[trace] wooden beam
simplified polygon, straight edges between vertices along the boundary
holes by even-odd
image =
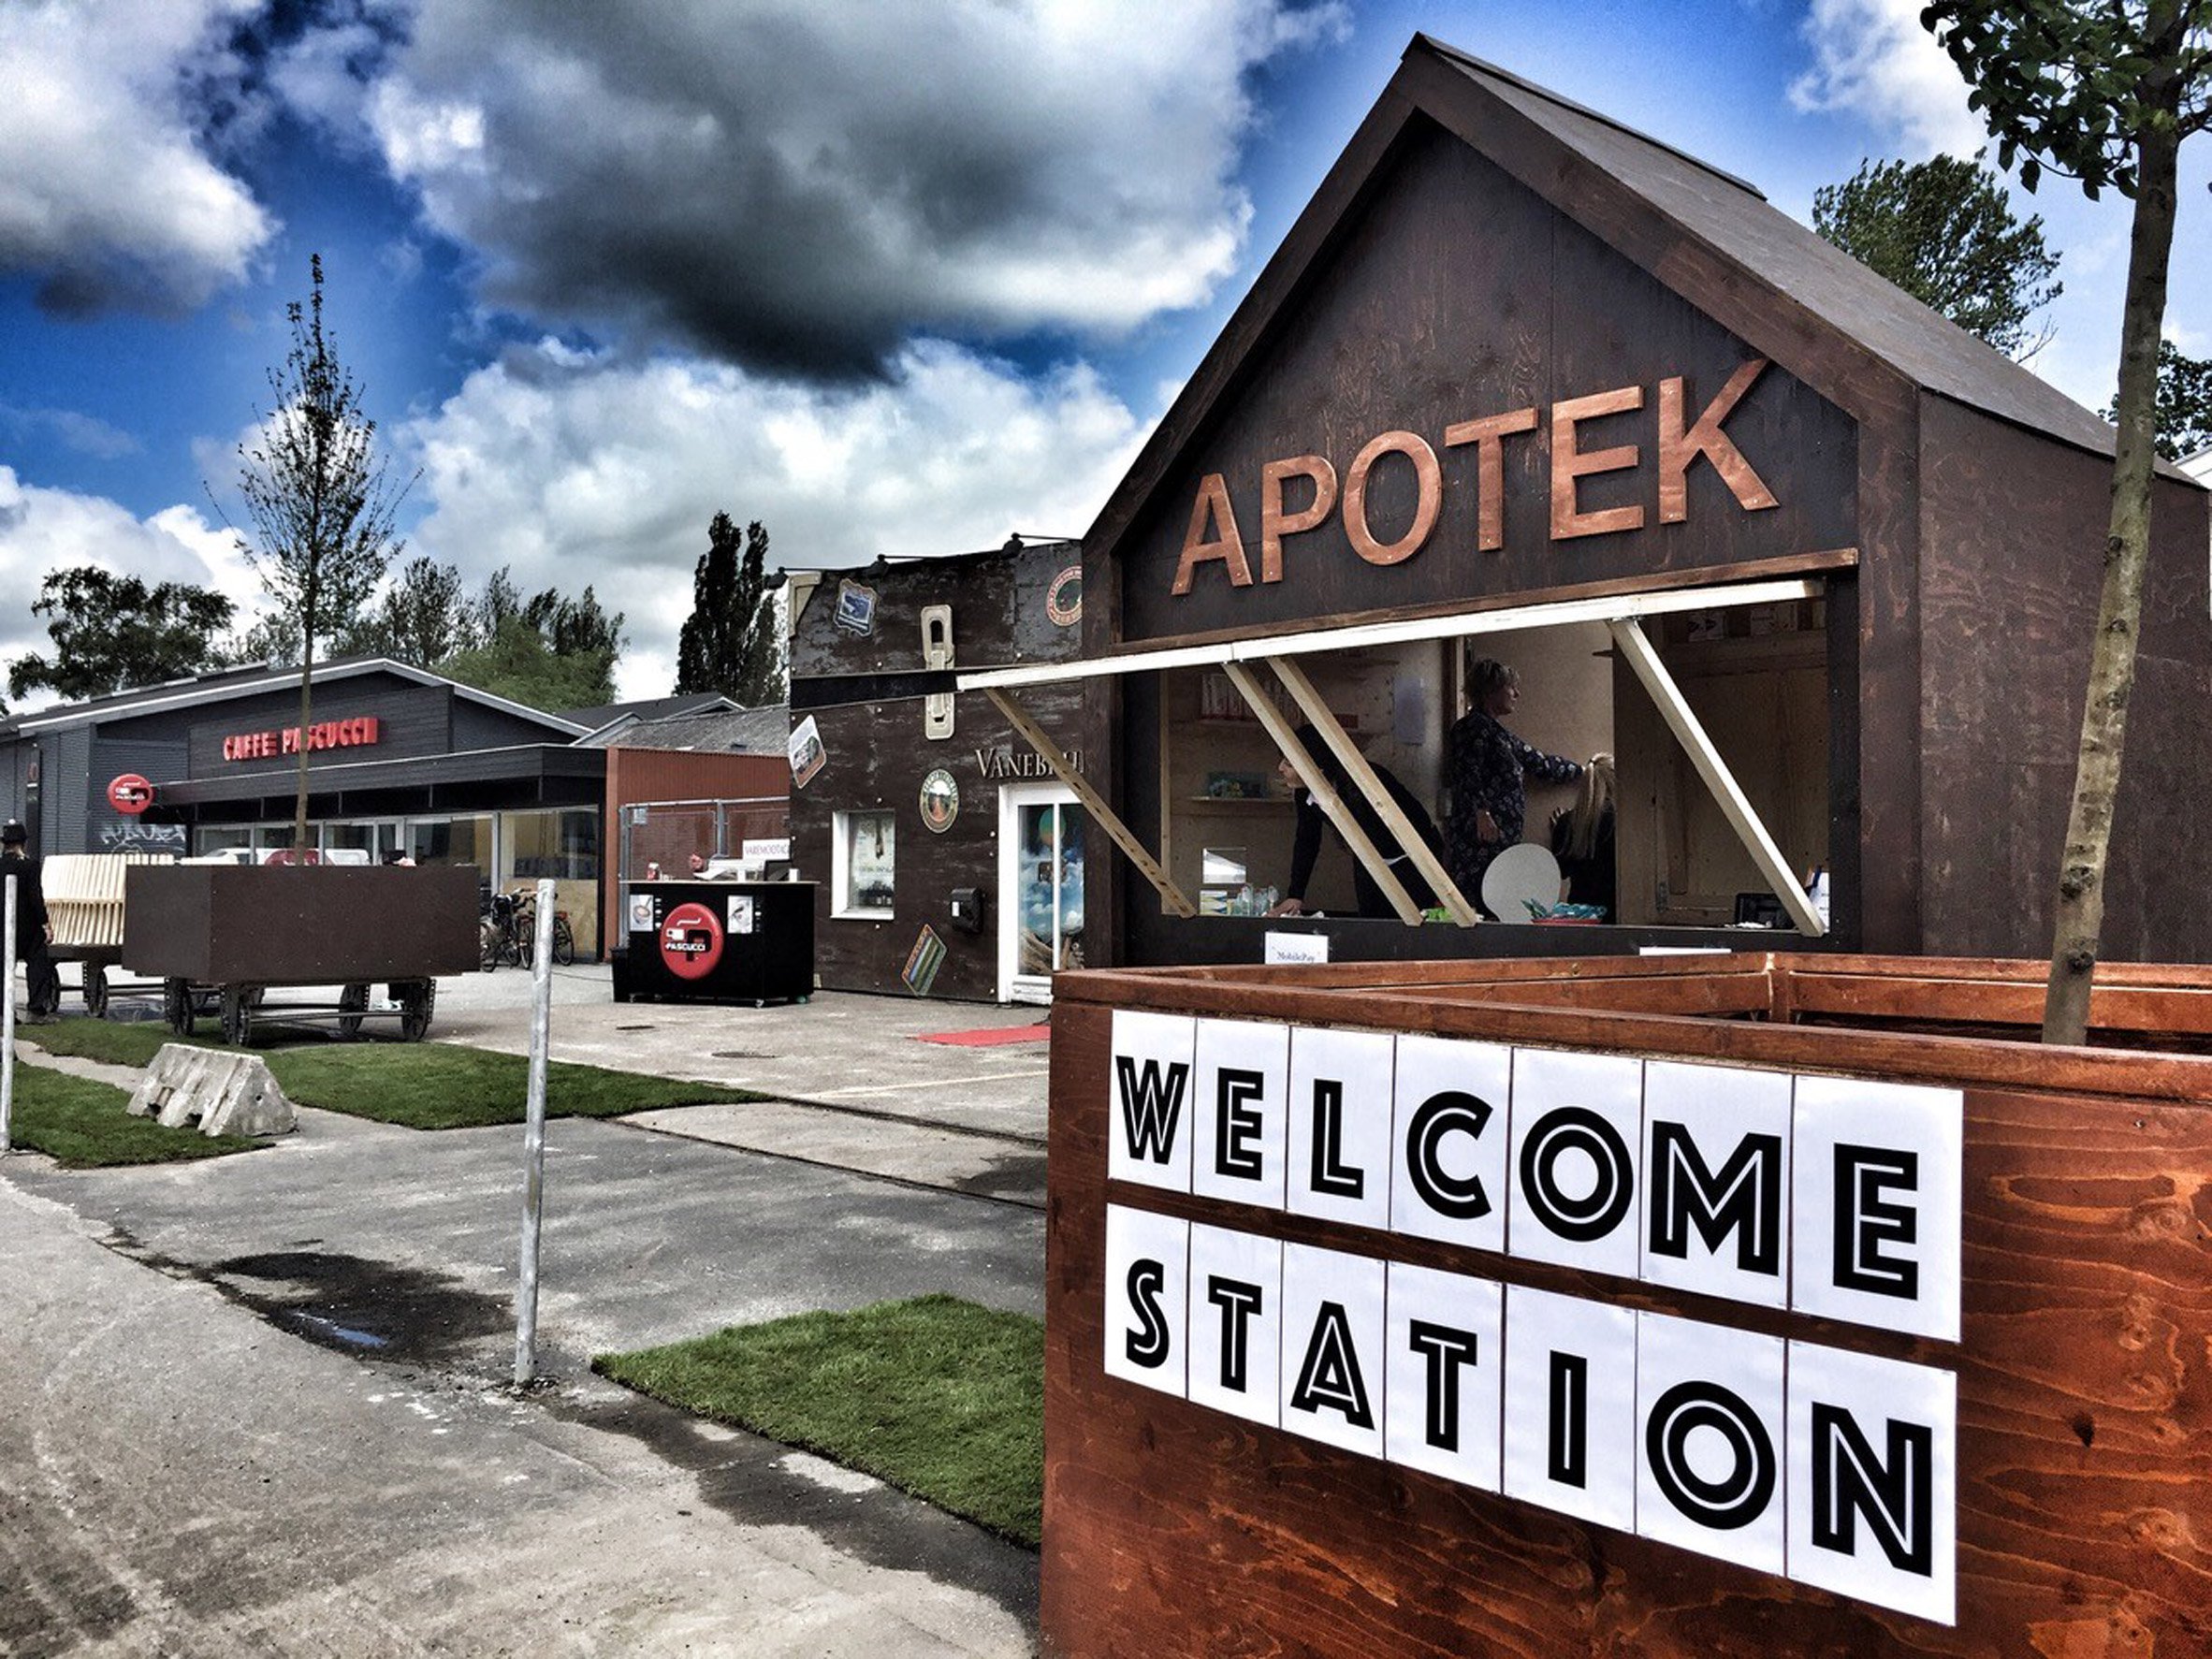
[[[1653,699],[1662,717],[1677,737],[1760,871],[1803,934],[1820,938],[1827,931],[1777,847],[1635,618],[1609,620],[1608,625],[1618,649]]]
[[[1196,908],[1092,785],[1074,767],[1065,753],[1011,697],[997,688],[983,688],[987,696],[1018,735],[1027,741],[1058,780],[1071,790],[1099,825],[1161,895],[1174,914],[1187,918],[1197,915]]]
[[[1479,924],[1479,913],[1459,890],[1436,852],[1418,832],[1353,743],[1302,668],[1288,659],[1270,658],[1267,662],[1367,798],[1457,924],[1464,927]]]
[[[1677,587],[1655,592],[1609,593],[1392,620],[1317,627],[1193,645],[1139,648],[1102,656],[958,674],[957,688],[964,691],[1063,682],[1100,676],[1137,673],[1443,639],[1472,637],[1487,633],[1637,617],[1790,602],[1821,597],[1824,584],[1808,576],[1706,587]]]
[[[1424,914],[1385,857],[1357,822],[1349,808],[1296,736],[1294,728],[1260,685],[1257,675],[1240,662],[1225,663],[1226,672],[1358,860],[1378,884],[1403,922],[1411,926],[1420,926]],[[1316,728],[1333,727],[1339,738],[1344,735],[1332,714],[1323,706]]]

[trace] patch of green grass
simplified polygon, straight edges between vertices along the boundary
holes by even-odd
[[[298,1103],[416,1128],[438,1129],[518,1123],[525,1118],[529,1058],[444,1043],[330,1043],[265,1053],[272,1072],[288,1097]],[[548,1117],[604,1117],[679,1105],[759,1099],[765,1097],[727,1084],[673,1080],[558,1062],[548,1066],[546,1105]]]
[[[219,1045],[211,1021],[201,1023],[208,1035],[189,1040],[176,1038],[163,1022],[123,1023],[82,1017],[73,1017],[19,1031],[19,1035],[51,1053],[140,1068],[149,1065],[164,1042],[194,1040],[203,1045]]]
[[[313,1035],[298,1046],[255,1046],[286,1095],[297,1103],[416,1128],[438,1129],[518,1123],[524,1119],[528,1079],[528,1057],[449,1044],[386,1041],[342,1042]],[[729,1084],[678,1081],[556,1061],[547,1070],[547,1115],[608,1117],[652,1109],[711,1102],[742,1102],[765,1097]],[[139,1068],[148,1065],[164,1043],[178,1041],[161,1022],[121,1023],[76,1017],[32,1028],[24,1036],[51,1052]],[[211,1022],[202,1020],[195,1043],[221,1047]]]
[[[598,1356],[592,1365],[600,1374],[677,1406],[827,1456],[1033,1548],[1041,1539],[1043,1326],[1026,1316],[990,1310],[951,1296],[933,1295],[840,1314],[812,1313],[633,1353]]]
[[[129,1116],[125,1110],[129,1094],[112,1085],[36,1066],[17,1065],[9,1138],[13,1146],[47,1153],[67,1168],[77,1169],[196,1159],[254,1149],[255,1140],[232,1136],[208,1137],[190,1128],[165,1128],[150,1118]]]

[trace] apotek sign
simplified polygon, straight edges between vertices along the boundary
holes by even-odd
[[[1947,1624],[1956,1617],[1956,1376],[1952,1371],[1391,1259],[1391,1236],[1427,1239],[1795,1314],[1954,1343],[1959,1334],[1962,1099],[1959,1091],[1431,1038],[1117,1011],[1113,1016],[1108,1174],[1113,1180],[1370,1230],[1373,1249],[1330,1249],[1115,1203],[1106,1209],[1104,1368],[1112,1375],[1343,1448]]]

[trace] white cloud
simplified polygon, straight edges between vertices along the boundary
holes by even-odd
[[[1344,28],[1340,7],[1266,0],[999,5],[900,0],[840,7],[811,0],[747,0],[674,7],[575,6],[572,0],[422,0],[406,44],[393,52],[367,105],[389,168],[418,188],[429,221],[480,255],[487,299],[559,327],[579,322],[779,372],[848,379],[875,373],[915,333],[987,339],[1044,327],[1113,330],[1205,299],[1234,267],[1252,211],[1233,174],[1252,113],[1243,79],[1259,62]]]
[[[64,568],[91,564],[120,575],[136,575],[152,585],[172,581],[213,589],[233,600],[242,613],[259,598],[258,583],[236,553],[233,537],[187,506],[173,506],[141,520],[108,499],[23,484],[12,469],[0,464],[0,664],[27,653],[48,654],[52,647],[42,619],[30,611],[47,574]]]
[[[606,608],[626,612],[629,646],[618,672],[624,697],[663,695],[672,682],[676,636],[691,605],[691,574],[717,510],[769,528],[771,563],[794,569],[861,565],[879,556],[940,555],[998,546],[1010,531],[1076,535],[1085,529],[1145,435],[1141,421],[1080,364],[1035,378],[942,343],[924,342],[900,355],[892,382],[849,390],[811,389],[685,359],[630,365],[587,360],[557,346],[517,353],[474,373],[452,400],[403,435],[424,468],[417,497],[431,503],[410,549],[458,566],[472,587],[504,563],[526,592],[552,586],[577,595],[589,583]]]
[[[1917,160],[1939,153],[1968,156],[1989,140],[1982,122],[1967,106],[1968,87],[1961,74],[1919,21],[1921,0],[1813,0],[1802,30],[1816,61],[1788,90],[1792,104],[1802,111],[1858,116]]]
[[[224,28],[254,8],[250,0],[11,0],[0,8],[0,273],[27,273],[38,282],[41,304],[67,315],[125,306],[179,312],[197,305],[221,285],[240,279],[274,232],[273,221],[242,183],[211,159],[182,89],[195,78],[225,75]]]

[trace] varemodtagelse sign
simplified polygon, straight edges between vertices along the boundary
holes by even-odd
[[[1114,1180],[1373,1230],[1374,1251],[1328,1249],[1115,1203],[1106,1211],[1104,1367],[1110,1375],[1349,1450],[1946,1624],[1956,1617],[1956,1375],[1947,1370],[1390,1259],[1390,1235],[1413,1237],[1951,1343],[1958,1338],[1962,1099],[1959,1091],[1433,1038],[1117,1011],[1113,1018],[1108,1175]]]

